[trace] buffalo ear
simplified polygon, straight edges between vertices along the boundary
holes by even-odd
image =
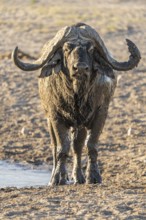
[[[106,75],[112,78],[115,78],[115,75],[112,68],[99,53],[96,51],[94,54],[93,67],[94,73],[95,71],[98,75],[98,73],[102,75]]]
[[[39,77],[40,78],[44,78],[49,76],[52,75],[52,70],[51,66],[46,64],[42,69],[40,74]]]
[[[95,72],[99,72],[97,73],[102,74],[103,70],[101,63],[94,59],[93,64],[93,71]]]
[[[101,66],[101,59],[99,54],[97,50],[95,49],[94,48],[93,59],[93,69],[96,73],[98,71],[99,73]]]
[[[61,70],[61,64],[62,63],[58,64],[53,68],[53,73],[58,74]]]
[[[94,71],[98,71],[100,69],[100,65],[95,61],[93,63],[93,69]]]
[[[42,78],[47,77],[53,74],[57,74],[61,71],[62,61],[62,55],[61,51],[57,51],[51,59],[51,60],[46,63],[42,69],[39,78]]]

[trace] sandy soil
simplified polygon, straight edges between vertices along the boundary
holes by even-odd
[[[103,182],[102,186],[94,185],[72,185],[55,187],[27,188],[20,189],[12,188],[0,189],[0,219],[116,219],[122,219],[129,220],[146,219],[146,140],[145,136],[146,132],[146,21],[146,5],[145,0],[107,0],[105,4],[103,0],[87,0],[85,5],[84,0],[76,1],[58,0],[54,1],[48,0],[28,0],[24,1],[18,0],[1,0],[0,5],[0,99],[0,159],[11,160],[38,165],[43,163],[52,164],[52,154],[49,145],[50,141],[46,122],[38,94],[37,78],[40,72],[22,72],[14,66],[10,58],[11,52],[16,45],[33,56],[37,57],[43,44],[54,35],[59,28],[81,21],[87,23],[95,28],[100,34],[113,55],[119,60],[125,60],[128,56],[125,42],[125,38],[129,38],[136,43],[140,50],[142,55],[142,59],[138,67],[132,71],[118,73],[118,85],[113,100],[110,105],[109,114],[105,127],[100,139],[99,146],[99,164],[102,172]],[[73,157],[70,157],[70,164]],[[86,154],[86,148],[83,153]]]

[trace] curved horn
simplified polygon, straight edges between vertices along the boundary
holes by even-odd
[[[38,59],[32,63],[25,63],[21,61],[18,57],[18,47],[15,48],[12,54],[12,59],[16,66],[25,71],[33,71],[38,69],[42,67],[52,56],[56,50],[57,49],[60,47],[65,40],[66,36],[67,36],[69,31],[70,31],[70,27],[66,27],[64,28],[63,28],[57,33],[53,39],[45,44],[42,50],[41,56]]]
[[[120,62],[116,61],[113,57],[112,58],[109,52],[105,46],[104,43],[98,34],[94,29],[87,25],[83,25],[82,27],[79,27],[84,29],[88,35],[90,39],[93,39],[96,44],[98,49],[107,62],[111,65],[113,69],[121,71],[127,71],[131,69],[132,69],[137,66],[141,58],[140,52],[134,43],[128,39],[126,39],[128,47],[128,49],[130,53],[129,60],[126,62]]]

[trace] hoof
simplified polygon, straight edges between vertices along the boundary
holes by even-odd
[[[64,164],[60,165],[59,163],[58,165],[54,170],[53,168],[51,179],[49,184],[47,185],[51,186],[64,185],[66,185],[68,181],[68,175]]]
[[[49,186],[53,186],[62,185],[66,185],[67,183],[67,178],[62,178],[58,177],[61,175],[55,175],[54,178],[53,177],[49,184]]]
[[[73,176],[74,184],[84,184],[85,182],[85,178],[81,170],[77,170],[79,171],[74,171],[73,175],[71,176]]]
[[[98,168],[97,164],[89,164],[91,165],[87,168],[86,181],[87,184],[98,184],[96,183],[101,184],[102,183],[102,179]]]
[[[55,172],[54,175],[52,175],[50,182],[48,185],[51,186],[62,185],[66,185],[69,179],[68,180],[68,176],[67,173],[62,173],[60,170],[59,172]]]

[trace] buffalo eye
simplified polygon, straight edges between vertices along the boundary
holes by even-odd
[[[64,48],[64,51],[67,52],[71,52],[75,46],[75,45],[71,43],[67,43]]]
[[[69,52],[69,48],[67,47],[65,48],[64,49],[65,52]]]

